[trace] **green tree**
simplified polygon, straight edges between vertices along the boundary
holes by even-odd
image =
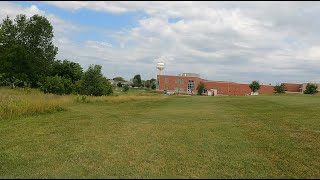
[[[196,94],[200,95],[204,92],[205,88],[205,84],[202,82],[200,82],[197,88],[198,93]]]
[[[126,82],[124,78],[122,77],[116,77],[112,79],[115,81],[120,82]]]
[[[252,81],[252,82],[249,86],[249,88],[253,91],[251,92],[255,92],[261,88],[259,87],[261,87],[259,82],[257,81]]]
[[[88,69],[83,75],[83,76],[78,85],[79,87],[80,94],[85,95],[91,95],[96,96],[109,95],[113,93],[112,87],[111,83],[107,80],[107,78],[103,76],[101,71],[102,67],[99,65],[90,65]]]
[[[47,76],[45,80],[40,87],[40,91],[41,90],[45,93],[51,93],[60,95],[64,94],[68,94],[72,93],[73,89],[73,84],[70,79],[67,79],[57,75],[53,76]]]
[[[275,93],[285,93],[286,89],[285,86],[286,85],[282,83],[279,85],[274,86],[274,89]]]
[[[312,83],[308,83],[306,87],[306,91],[305,89],[304,94],[314,94],[318,93],[318,89],[317,85]]]
[[[145,87],[149,89],[151,86],[151,81],[150,80],[146,80],[145,83]]]
[[[156,88],[156,79],[153,78],[149,80],[144,81],[146,82],[144,83],[146,88],[151,89],[149,88],[154,89]]]
[[[152,84],[151,87],[151,89],[155,90],[156,88],[156,84]]]
[[[81,78],[83,74],[83,70],[80,64],[66,60],[60,61],[62,60],[58,60],[53,62],[53,66],[52,73],[53,76],[56,75],[63,77],[67,79],[70,79],[73,83],[81,79]]]
[[[134,76],[133,81],[134,87],[141,87],[142,86],[142,82],[140,74],[138,74]]]
[[[52,65],[58,50],[53,44],[53,28],[49,21],[45,17],[38,15],[34,15],[28,19],[25,15],[17,15],[14,21],[7,16],[0,25],[0,65],[0,73],[5,73],[7,77],[11,78],[15,77],[17,79],[28,82],[30,83],[32,87],[37,87],[45,80],[47,75],[50,75]]]
[[[155,90],[156,88],[156,79],[152,78],[151,80],[150,78],[151,89]]]
[[[123,87],[123,91],[126,92],[129,90],[129,87],[126,83]]]

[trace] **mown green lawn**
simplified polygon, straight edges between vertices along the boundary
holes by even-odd
[[[294,95],[272,96],[214,97],[171,97],[157,101],[150,101],[146,100],[114,103],[101,102],[95,103],[77,103],[70,106],[64,111],[21,118],[0,120],[0,178],[320,178],[320,96]]]

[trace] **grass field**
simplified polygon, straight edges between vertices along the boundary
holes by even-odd
[[[92,98],[85,103],[68,100],[61,104],[62,111],[52,111],[40,114],[26,114],[17,117],[9,116],[0,120],[0,178],[320,178],[320,96],[296,95],[277,95],[230,97],[165,97],[161,95],[150,95],[142,94],[136,95],[132,93],[125,96]],[[2,98],[2,104],[6,104]]]

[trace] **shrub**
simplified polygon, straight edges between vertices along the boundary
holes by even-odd
[[[126,92],[129,90],[129,87],[126,83],[123,87],[123,91]]]
[[[282,82],[280,85],[276,85],[274,88],[275,93],[285,93],[286,89],[284,84]]]
[[[318,88],[316,84],[308,83],[306,87],[306,91],[305,89],[304,94],[314,94],[318,93],[317,87]]]
[[[138,74],[134,76],[133,81],[134,87],[141,87],[142,86],[142,82],[140,74]]]
[[[101,70],[102,67],[99,65],[90,65],[88,69],[84,74],[80,82],[77,82],[77,88],[80,94],[83,95],[91,95],[96,96],[109,95],[113,93],[112,86],[110,82],[102,75]]]
[[[71,94],[74,90],[74,84],[73,84],[71,79],[62,78],[62,80],[64,87],[64,94]]]
[[[45,93],[51,93],[60,95],[65,94],[70,94],[73,90],[73,85],[70,79],[66,79],[56,75],[57,76],[48,76],[42,85],[41,84],[40,90],[41,90]]]
[[[0,86],[9,86],[10,84],[10,82],[8,78],[6,78],[5,73],[0,73]]]
[[[205,84],[202,82],[200,82],[197,88],[198,93],[196,94],[200,95],[204,92],[205,88]]]
[[[155,90],[156,88],[156,84],[152,84],[151,87],[151,89]]]
[[[252,82],[249,86],[250,89],[254,92],[255,92],[260,89],[260,83],[257,81],[252,81]]]

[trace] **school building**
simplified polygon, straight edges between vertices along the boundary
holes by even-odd
[[[223,81],[216,81],[208,80],[200,78],[200,74],[190,73],[183,73],[176,76],[174,75],[157,75],[157,92],[164,92],[165,90],[168,92],[174,92],[180,94],[197,94],[197,87],[201,81],[203,82],[206,90],[204,94],[216,96],[217,95],[227,95],[234,96],[251,95],[251,89],[249,88],[249,84],[245,84],[233,82]],[[301,84],[284,83],[287,90],[286,93],[302,93],[305,89],[307,83]],[[260,89],[257,92],[260,94],[274,94],[274,86],[270,85],[261,85]]]

